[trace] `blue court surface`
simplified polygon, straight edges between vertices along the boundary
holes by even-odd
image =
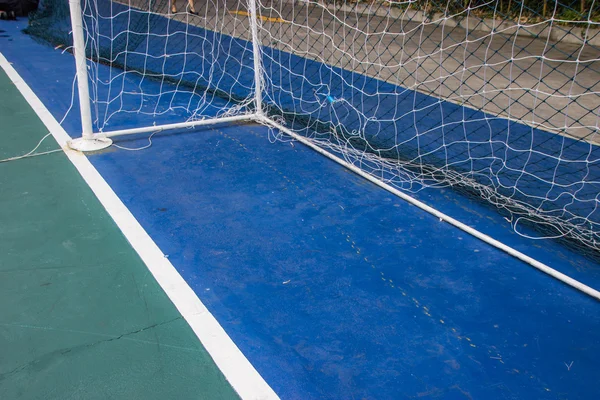
[[[137,152],[113,148],[89,159],[193,289],[252,364],[281,398],[384,399],[425,398],[448,399],[599,399],[600,314],[598,302],[407,203],[298,143],[270,142],[268,128],[249,123],[154,135],[152,147]],[[599,265],[550,241],[529,241],[515,234],[494,210],[447,190],[430,189],[414,195],[426,203],[595,288],[600,288]],[[74,69],[73,58],[20,33],[26,23],[0,23],[5,36],[0,39],[0,50],[59,121],[70,107]],[[75,106],[62,124],[72,136],[79,136],[79,117]],[[136,148],[149,143],[144,136],[118,139],[118,145]],[[143,124],[135,114],[127,114],[127,125]]]

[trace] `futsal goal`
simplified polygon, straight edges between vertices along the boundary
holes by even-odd
[[[403,192],[415,192],[427,187],[453,187],[495,206],[521,235],[534,226],[537,238],[562,238],[592,255],[600,251],[600,138],[598,134],[600,97],[600,4],[595,0],[432,0],[395,1],[305,0],[151,0],[70,0],[69,4],[56,0],[46,0],[43,7],[31,18],[29,32],[73,52],[77,62],[77,83],[83,135],[71,145],[89,151],[108,145],[115,136],[233,122],[257,122],[271,127],[272,139],[298,138]]]

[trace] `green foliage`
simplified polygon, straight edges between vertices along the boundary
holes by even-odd
[[[512,19],[516,20],[523,19],[530,21],[539,21],[552,18],[576,22],[585,22],[589,19],[595,23],[600,17],[600,2],[591,0],[479,0],[415,0],[411,1],[385,0],[334,0],[337,2],[349,4],[354,3],[378,3],[384,6],[398,8],[402,10],[408,9],[418,11],[422,11],[428,14],[440,13],[448,15],[457,15],[469,13],[484,18]]]
[[[578,21],[587,20],[586,16],[582,16],[581,13],[572,9],[566,9],[561,13],[559,17],[561,20],[574,21]]]

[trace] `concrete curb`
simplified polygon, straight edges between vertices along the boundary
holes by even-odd
[[[583,44],[600,47],[600,29],[588,29],[585,23],[578,23],[579,26],[570,27],[558,25],[555,20],[553,24],[548,21],[518,24],[513,21],[478,17],[471,15],[467,16],[463,14],[447,15],[440,13],[429,15],[422,11],[406,9],[402,10],[396,7],[390,7],[379,4],[373,5],[359,3],[348,5],[325,4],[320,2],[321,6],[333,12],[341,12],[398,19],[408,23],[412,22],[446,26],[450,28],[459,27],[469,31],[475,31],[507,35],[514,35],[579,45]],[[305,2],[302,0],[281,0],[288,3]]]

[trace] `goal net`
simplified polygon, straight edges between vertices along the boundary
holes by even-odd
[[[595,0],[562,1],[546,0],[398,1],[256,0],[257,17],[252,17],[253,0],[161,1],[137,0],[84,0],[82,4],[95,125],[99,131],[129,123],[131,114],[147,116],[148,126],[161,121],[186,121],[230,115],[263,113],[265,124],[290,130],[401,190],[416,192],[427,187],[454,187],[497,207],[520,235],[536,228],[536,237],[562,238],[594,255],[600,248],[600,138],[598,134],[600,97],[600,3]],[[57,45],[71,45],[64,1],[46,0],[46,7],[32,17],[29,31]],[[270,131],[276,139],[287,140],[280,130]]]
[[[249,22],[245,5],[235,3],[227,4],[222,0],[192,3],[166,0],[91,0],[81,2],[86,56],[88,60],[90,91],[95,129],[100,132],[126,128],[139,123],[148,125],[179,122],[253,112],[254,70]],[[32,16],[28,32],[47,40],[65,50],[71,50],[72,42],[68,0],[45,0],[36,14]],[[143,118],[132,119],[135,114]]]

